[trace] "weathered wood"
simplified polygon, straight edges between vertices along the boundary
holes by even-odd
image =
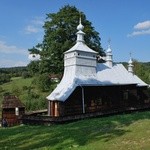
[[[68,98],[65,102],[51,101],[50,102],[50,113],[51,111],[50,116],[54,117],[72,115],[82,114],[83,113],[82,94],[82,88],[84,88],[84,109],[85,113],[90,113],[108,110],[112,111],[110,110],[117,108],[121,108],[123,109],[127,107],[136,107],[136,106],[150,103],[148,94],[146,94],[146,88],[144,87],[138,87],[134,84],[132,85],[124,85],[104,86],[89,86],[77,87],[74,91]]]
[[[99,112],[89,113],[77,115],[64,116],[60,117],[41,116],[37,116],[27,115],[22,116],[22,123],[26,124],[37,125],[48,125],[52,124],[65,123],[67,122],[79,120],[87,118],[98,117],[110,115],[124,113],[130,113],[136,111],[150,110],[150,104],[148,105],[146,105],[134,107],[129,107],[122,109],[123,108],[118,108],[109,110],[105,110],[104,112],[104,110]]]
[[[27,115],[30,115],[34,116],[35,114],[35,116],[43,114],[47,114],[47,111],[49,110],[45,109],[43,110],[39,110],[28,112],[24,113]]]
[[[25,107],[23,103],[18,99],[18,97],[11,95],[7,96],[4,96],[4,99],[2,103],[2,119],[5,119],[7,122],[9,127],[10,126],[16,125],[20,123],[20,119],[19,119],[25,112]],[[18,111],[16,114],[16,107]]]

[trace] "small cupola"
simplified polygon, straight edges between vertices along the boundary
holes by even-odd
[[[134,66],[133,63],[131,56],[131,52],[130,55],[130,59],[128,63],[128,72],[132,74],[132,76],[134,72],[133,69]]]
[[[108,48],[106,52],[106,63],[108,67],[112,67],[113,65],[113,57],[111,48],[110,44],[110,40],[108,40]]]

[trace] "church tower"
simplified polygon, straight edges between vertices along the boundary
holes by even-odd
[[[85,43],[84,38],[85,33],[83,31],[84,27],[81,22],[81,18],[80,17],[79,25],[77,27],[78,32],[76,33],[77,35],[77,40],[75,45],[70,49],[64,53],[64,64],[65,70],[64,74],[68,74],[68,70],[72,71],[72,75],[77,76],[85,76],[92,75],[92,74],[96,76],[96,67],[97,63],[96,58],[97,52],[96,52],[88,47]]]

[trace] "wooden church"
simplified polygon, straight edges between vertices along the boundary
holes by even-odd
[[[97,53],[86,45],[84,39],[84,34],[83,30],[84,26],[81,23],[81,18],[80,22],[77,28],[78,32],[77,33],[77,41],[74,46],[64,53],[64,73],[61,81],[54,90],[47,98],[48,102],[48,115],[52,117],[67,116],[80,114],[84,114],[98,112],[108,112],[114,110],[125,110],[128,108],[134,108],[141,107],[146,105],[150,105],[150,98],[148,97],[147,90],[148,85],[145,83],[138,77],[134,74],[133,70],[132,59],[129,60],[128,70],[121,64],[114,63],[113,58],[112,51],[109,44],[106,54],[105,63],[97,63]]]

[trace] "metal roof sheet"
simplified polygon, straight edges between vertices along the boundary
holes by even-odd
[[[84,42],[77,42],[74,46],[64,53],[72,52],[73,51],[77,51],[77,50],[86,52],[95,53],[96,55],[97,52],[88,47]]]
[[[78,86],[91,86],[89,85],[98,86],[117,85],[125,85],[136,84],[139,86],[147,86],[147,84],[145,83],[139,78],[135,75],[130,74],[122,64],[114,64],[112,68],[108,67],[105,63],[99,63],[97,66],[97,72],[96,76],[91,74],[88,76],[84,76],[81,74],[77,76],[75,76],[74,72],[69,67],[69,70],[66,69],[64,73],[64,75],[61,81],[55,89],[47,98],[48,100],[52,100],[65,101],[71,94],[75,89]]]

